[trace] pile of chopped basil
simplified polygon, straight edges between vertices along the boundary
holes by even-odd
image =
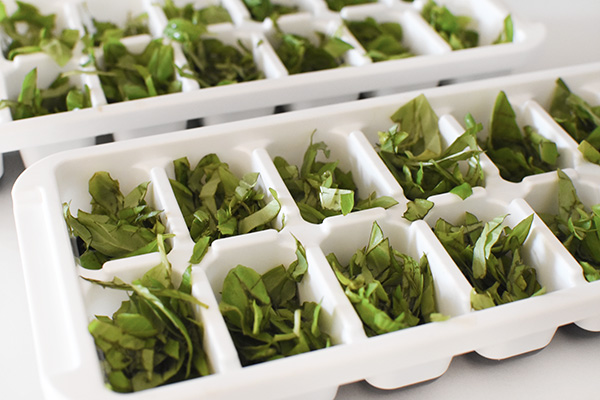
[[[195,79],[201,87],[211,87],[242,82],[252,81],[264,78],[264,74],[255,63],[251,49],[247,48],[241,40],[237,41],[237,46],[226,44],[217,38],[207,37],[201,37],[207,31],[204,25],[196,24],[184,19],[178,18],[170,20],[164,32],[165,36],[180,42],[188,63],[186,71],[181,73],[188,78]]]
[[[79,89],[70,83],[68,74],[59,74],[46,90],[38,88],[37,79],[37,68],[33,68],[25,77],[17,100],[4,99],[0,101],[0,109],[9,107],[11,111],[12,119],[16,120],[91,107],[90,91],[88,86],[84,85],[83,89]]]
[[[17,10],[11,15],[7,14],[4,3],[0,1],[0,31],[8,43],[3,42],[3,55],[11,61],[17,55],[41,52],[48,54],[59,66],[64,66],[72,58],[72,51],[80,36],[77,29],[63,29],[58,36],[55,32],[56,14],[43,15],[34,5],[16,0]]]
[[[171,266],[166,257],[162,236],[158,241],[162,262],[147,272],[143,277],[128,284],[116,277],[109,282],[86,279],[103,287],[129,292],[129,300],[123,301],[120,307],[112,316],[96,316],[89,324],[88,329],[94,339],[100,358],[107,385],[112,390],[123,393],[134,392],[210,374],[209,365],[203,346],[203,326],[194,316],[194,307],[205,306],[191,295],[191,268],[186,269],[179,288],[174,287],[171,277]]]
[[[338,167],[339,161],[325,162],[317,161],[317,157],[320,151],[328,158],[330,153],[325,142],[313,143],[314,131],[310,140],[310,144],[304,154],[302,165],[299,169],[296,165],[291,165],[283,158],[279,156],[274,158],[274,163],[287,188],[296,202],[302,216],[307,221],[313,223],[320,223],[327,217],[338,215],[346,215],[351,212],[377,207],[389,208],[397,204],[396,200],[388,196],[377,197],[375,192],[371,193],[367,198],[360,200],[357,193],[357,189],[352,177],[352,171],[345,173]]]
[[[343,57],[345,53],[354,47],[340,38],[335,36],[329,36],[321,32],[315,32],[318,38],[318,43],[314,44],[306,37],[299,35],[289,33],[285,33],[280,31],[277,36],[277,40],[279,44],[275,46],[276,53],[290,74],[295,74],[336,68],[344,65],[344,61]]]
[[[187,20],[196,25],[207,25],[220,23],[233,22],[230,15],[226,8],[219,4],[212,5],[208,5],[205,7],[197,8],[193,2],[187,3],[180,7],[176,6],[173,0],[165,0],[162,8],[168,20],[175,19],[182,19]]]
[[[459,16],[455,15],[445,6],[440,6],[433,0],[429,0],[422,9],[421,14],[422,16],[454,50],[477,47],[479,40],[479,35],[477,31],[468,28],[472,18],[465,16]]]
[[[118,40],[127,37],[144,34],[149,34],[148,19],[147,13],[143,13],[135,17],[128,15],[128,16],[124,26],[120,27],[115,23],[107,21],[99,21],[93,18],[92,20],[94,31],[91,36],[94,46],[100,46],[111,39],[115,39]]]
[[[157,236],[165,233],[166,229],[159,218],[161,211],[154,210],[145,200],[148,188],[149,182],[142,183],[125,196],[121,192],[119,182],[111,177],[109,173],[102,171],[95,173],[89,181],[89,190],[92,208],[90,213],[78,209],[76,218],[71,213],[69,203],[63,203],[64,215],[69,231],[76,239],[80,256],[79,261],[82,267],[88,269],[100,269],[104,263],[109,260],[154,252],[158,251]]]
[[[269,17],[275,20],[282,15],[297,13],[300,7],[293,5],[287,5],[279,4],[277,0],[273,1],[269,0],[243,0],[243,1],[249,12],[253,20],[260,22]]]
[[[557,172],[559,180],[558,187],[558,214],[539,213],[540,217],[580,264],[583,270],[584,277],[590,282],[600,280],[600,204],[592,206],[590,211],[580,200],[572,181],[560,168]]]
[[[474,310],[479,310],[542,294],[546,291],[537,281],[536,270],[523,262],[521,254],[522,246],[529,234],[533,218],[533,214],[523,220],[513,228],[503,226],[504,216],[499,216],[488,222],[479,221],[475,215],[467,212],[463,224],[455,226],[440,218],[433,229],[435,234],[473,288],[471,295],[471,305]]]
[[[339,12],[343,7],[357,5],[377,2],[377,0],[325,0],[329,9],[333,11]]]
[[[549,112],[554,119],[558,123],[568,132],[571,137],[579,143],[578,148],[586,160],[596,164],[600,164],[600,105],[593,106],[588,103],[579,96],[571,91],[563,80],[559,78],[556,83]]]
[[[327,259],[345,293],[361,319],[367,336],[374,336],[399,330],[433,321],[443,320],[447,318],[437,312],[434,284],[427,257],[423,255],[419,262],[407,255],[393,249],[389,242],[389,238],[385,237],[379,225],[374,221],[371,232],[368,245],[354,253],[347,266],[342,266],[334,253],[327,254]]]
[[[332,346],[331,340],[328,334],[320,330],[321,305],[314,302],[300,302],[297,283],[301,282],[308,269],[305,250],[301,244],[297,242],[296,259],[287,268],[282,264],[261,275],[251,268],[239,265],[229,271],[223,283],[219,307],[228,327],[242,364],[246,366],[303,353]]]
[[[269,190],[273,197],[270,202],[266,203],[264,194],[257,187],[259,173],[247,173],[240,179],[231,172],[228,165],[220,160],[216,154],[208,154],[201,159],[196,166],[192,169],[186,156],[174,161],[175,179],[169,180],[191,236],[196,243],[190,263],[199,263],[205,254],[210,244],[217,239],[253,232],[270,229],[281,208],[279,201],[274,190]]]
[[[491,120],[489,134],[486,140],[480,142],[481,146],[498,168],[502,178],[512,182],[519,182],[525,177],[555,170],[559,154],[555,143],[536,132],[535,128],[529,125],[524,127],[522,132],[516,120],[516,115],[505,93],[501,90],[496,99]]]
[[[181,83],[177,77],[177,70],[174,61],[174,51],[172,46],[168,44],[163,44],[162,39],[155,39],[150,42],[141,53],[137,54],[130,52],[121,41],[112,39],[102,45],[104,64],[96,66],[105,96],[109,104],[124,101],[145,98],[172,93],[181,92]]]
[[[363,47],[367,51],[367,55],[375,62],[412,57],[413,55],[410,50],[402,44],[403,34],[402,26],[398,23],[392,22],[384,22],[380,23],[370,16],[363,20],[346,20],[345,24],[350,31]]]
[[[403,189],[406,197],[410,200],[408,211],[405,217],[410,220],[422,218],[434,204],[426,198],[435,195],[450,192],[464,199],[472,194],[472,187],[483,185],[484,177],[479,158],[480,151],[477,145],[477,134],[482,128],[481,124],[474,124],[444,150],[442,146],[442,139],[438,124],[438,118],[426,97],[421,94],[398,109],[390,118],[396,123],[387,131],[379,132],[378,154]],[[463,163],[467,169],[465,173],[460,170]]]

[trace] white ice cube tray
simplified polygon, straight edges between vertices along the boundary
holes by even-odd
[[[417,56],[407,59],[373,63],[348,31],[341,35],[356,47],[345,56],[347,67],[290,76],[273,49],[273,23],[269,18],[262,23],[251,20],[247,9],[241,0],[205,0],[192,2],[199,8],[211,4],[222,4],[229,12],[233,22],[210,25],[209,32],[228,44],[240,37],[253,52],[254,58],[266,79],[232,85],[200,89],[196,82],[184,79],[183,91],[179,93],[107,105],[97,76],[88,75],[75,79],[81,85],[87,83],[92,90],[93,108],[15,121],[7,108],[0,112],[0,154],[22,149],[26,166],[48,154],[62,149],[93,144],[95,136],[113,133],[116,140],[183,129],[189,121],[206,125],[273,113],[277,109],[299,109],[375,95],[437,85],[440,81],[469,79],[477,77],[504,74],[527,62],[541,45],[546,33],[543,25],[523,20],[517,15],[513,15],[515,30],[514,43],[490,45],[502,28],[503,20],[511,12],[497,0],[439,0],[439,4],[447,5],[450,10],[473,18],[472,26],[480,32],[481,47],[454,52],[418,13],[425,1],[420,0],[413,3],[391,0],[343,8],[340,13],[329,11],[324,0],[299,0],[286,2],[299,5],[300,12],[281,16],[278,22],[283,31],[311,37],[317,30],[329,35],[339,34],[342,19],[355,20],[370,16],[380,21],[396,21],[402,25],[405,33],[405,42]],[[58,31],[66,27],[83,31],[83,26],[90,26],[92,18],[124,25],[127,15],[135,16],[145,12],[149,17],[150,35],[141,35],[122,39],[133,50],[152,38],[160,37],[167,22],[159,0],[122,1],[118,0],[93,0],[58,1],[30,0],[43,14],[56,13]],[[24,75],[37,65],[40,86],[49,84],[61,69],[46,54],[18,55],[12,62],[0,55],[0,98],[16,99]],[[82,61],[82,46],[78,45],[70,63],[61,70],[75,69]],[[14,1],[6,0],[6,8],[10,15],[16,8]],[[186,62],[183,54],[177,50],[176,62],[180,66]],[[192,0],[176,0],[175,4],[183,6]]]
[[[560,76],[574,92],[597,104],[600,94],[600,63],[452,85],[157,135],[54,154],[25,170],[13,187],[14,211],[43,389],[49,399],[109,399],[121,397],[105,387],[94,343],[86,327],[95,314],[113,314],[125,294],[93,286],[79,277],[133,280],[159,262],[158,253],[107,262],[101,270],[91,271],[78,267],[62,212],[62,203],[71,201],[71,209],[89,210],[88,180],[95,171],[108,171],[126,193],[143,181],[151,181],[148,202],[162,211],[168,231],[175,234],[169,256],[177,280],[187,266],[193,244],[168,182],[174,175],[172,160],[186,156],[193,165],[207,153],[216,153],[239,176],[247,172],[260,172],[260,190],[276,189],[283,208],[273,229],[214,241],[202,263],[193,266],[193,294],[210,307],[198,309],[197,317],[205,324],[205,343],[213,375],[127,395],[132,399],[196,398],[333,399],[339,385],[363,379],[377,387],[392,389],[435,378],[443,374],[454,356],[473,351],[491,359],[502,359],[546,347],[558,326],[573,323],[588,331],[600,331],[600,282],[587,283],[580,267],[537,216],[524,247],[523,258],[534,267],[547,294],[479,311],[471,311],[469,296],[471,288],[429,227],[440,217],[457,224],[467,210],[483,221],[507,214],[505,223],[511,227],[534,212],[555,212],[557,176],[554,172],[528,177],[518,184],[503,180],[492,162],[483,154],[485,184],[464,201],[450,193],[430,197],[436,204],[426,219],[410,223],[402,218],[407,202],[403,192],[376,153],[377,132],[393,125],[390,116],[401,106],[423,92],[440,118],[440,129],[447,144],[464,131],[461,120],[468,111],[487,128],[498,91],[505,90],[521,124],[533,124],[541,134],[556,141],[560,152],[559,166],[572,177],[583,201],[589,206],[600,203],[600,185],[596,182],[600,167],[583,161],[574,142],[547,113],[556,79]],[[310,269],[300,287],[301,298],[323,303],[323,328],[332,336],[334,347],[242,368],[218,307],[221,286],[226,272],[240,263],[261,272],[280,264],[288,265],[294,259],[295,237],[305,246]],[[416,258],[426,253],[431,265],[439,310],[450,319],[369,338],[324,257],[333,251],[342,263],[367,243],[373,221],[378,222],[394,248]],[[314,141],[325,141],[342,170],[351,170],[362,197],[372,192],[396,198],[399,204],[387,210],[377,208],[328,218],[321,224],[305,223],[271,160],[277,155],[298,166],[314,129]]]

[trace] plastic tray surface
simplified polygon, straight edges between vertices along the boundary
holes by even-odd
[[[530,176],[515,184],[502,179],[492,161],[482,155],[486,183],[465,200],[449,193],[430,197],[435,205],[425,219],[410,223],[402,217],[407,203],[402,190],[376,153],[377,132],[390,128],[393,111],[423,92],[440,118],[440,129],[447,143],[465,131],[461,120],[468,111],[485,127],[480,136],[485,138],[496,94],[505,91],[516,112],[519,123],[532,125],[544,136],[556,142],[560,152],[559,167],[571,177],[583,202],[589,206],[600,203],[599,167],[583,160],[575,143],[547,113],[556,79],[562,78],[572,91],[592,100],[600,98],[600,64],[585,65],[458,84],[186,130],[53,154],[25,170],[13,187],[15,219],[30,304],[42,384],[48,399],[109,399],[122,397],[105,387],[94,343],[86,327],[95,314],[112,314],[126,295],[94,286],[79,276],[110,280],[116,276],[126,281],[135,279],[160,261],[158,253],[107,262],[101,270],[91,271],[78,267],[62,212],[62,203],[71,201],[71,209],[89,209],[88,179],[96,171],[107,171],[119,182],[124,193],[146,180],[151,182],[148,201],[162,213],[169,232],[175,234],[169,256],[177,280],[187,266],[193,243],[168,182],[174,175],[172,161],[185,155],[193,166],[204,155],[214,152],[229,164],[234,173],[259,172],[261,190],[275,189],[283,207],[273,229],[214,241],[204,259],[193,267],[193,294],[210,307],[197,309],[196,317],[205,325],[205,344],[213,375],[129,394],[131,399],[191,399],[200,396],[217,399],[252,398],[276,399],[293,398],[332,399],[340,385],[364,379],[378,388],[393,389],[432,379],[444,374],[454,356],[474,351],[489,359],[504,359],[546,347],[558,327],[572,322],[589,331],[600,332],[600,282],[587,283],[578,264],[536,214],[523,250],[523,259],[535,269],[546,294],[479,311],[472,311],[469,298],[471,287],[430,229],[439,217],[456,224],[467,210],[483,221],[507,214],[505,224],[511,227],[534,212],[556,212],[557,173],[553,172]],[[333,347],[242,368],[218,307],[223,279],[228,270],[241,263],[259,271],[294,260],[295,237],[305,246],[310,269],[300,287],[301,299],[322,302],[324,327],[332,337]],[[369,338],[324,257],[333,251],[343,262],[367,243],[372,222],[377,221],[396,249],[417,258],[426,253],[430,261],[439,311],[451,318]],[[314,130],[314,140],[327,142],[331,160],[339,160],[342,170],[351,170],[360,192],[394,197],[400,204],[386,210],[378,208],[327,218],[320,225],[305,222],[272,162],[276,155],[298,164]]]

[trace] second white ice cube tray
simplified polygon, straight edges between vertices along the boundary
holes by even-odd
[[[87,83],[92,93],[92,108],[22,120],[13,121],[9,109],[0,110],[0,153],[23,149],[24,162],[27,166],[46,155],[63,149],[94,144],[94,136],[113,133],[116,140],[137,136],[183,129],[188,121],[210,124],[273,113],[277,108],[296,109],[355,99],[362,95],[369,96],[437,85],[441,81],[474,78],[507,73],[528,61],[543,42],[545,30],[542,25],[523,20],[517,15],[512,15],[515,30],[514,43],[491,45],[502,29],[504,18],[512,12],[496,0],[439,0],[439,5],[446,5],[454,14],[472,17],[472,27],[480,32],[480,47],[454,52],[418,13],[425,2],[421,0],[414,3],[391,0],[343,8],[340,13],[330,11],[323,0],[300,0],[288,2],[299,6],[299,13],[280,16],[278,24],[284,32],[313,37],[316,31],[329,35],[339,34],[354,46],[345,56],[346,67],[294,75],[289,74],[275,53],[274,26],[270,18],[261,23],[251,20],[248,10],[240,0],[205,1],[175,0],[179,7],[191,2],[198,8],[219,3],[229,11],[233,22],[209,25],[209,34],[228,44],[236,44],[238,39],[252,51],[255,62],[264,73],[265,79],[231,85],[199,89],[197,82],[183,77],[183,92],[108,105],[96,75],[73,76],[73,83],[82,86]],[[167,21],[160,1],[148,0],[123,1],[117,0],[94,1],[90,0],[62,1],[30,0],[45,14],[55,13],[57,17],[57,31],[66,28],[83,30],[93,18],[123,26],[127,17],[147,12],[150,34],[123,38],[123,44],[139,52],[151,38],[160,38]],[[367,57],[365,51],[342,25],[342,19],[359,20],[370,16],[381,22],[399,22],[404,30],[405,43],[416,56],[411,58],[374,63]],[[82,46],[78,45],[70,62],[61,68],[47,55],[40,53],[16,56],[13,62],[0,56],[0,98],[17,99],[24,75],[37,66],[40,87],[47,85],[61,72],[77,69],[82,60]],[[187,62],[181,51],[176,51],[176,64],[181,67]],[[6,0],[8,15],[15,10],[15,2]]]
[[[15,217],[42,383],[48,399],[114,399],[123,397],[106,388],[92,337],[86,327],[95,314],[112,315],[126,295],[91,285],[79,275],[110,281],[115,276],[127,281],[135,279],[159,262],[158,253],[107,262],[101,271],[89,271],[78,268],[62,213],[62,203],[71,201],[71,209],[90,210],[87,182],[95,171],[108,171],[126,193],[143,181],[152,182],[147,201],[162,211],[169,232],[175,234],[169,256],[177,280],[187,266],[193,245],[168,181],[174,177],[172,161],[185,155],[193,165],[206,154],[215,152],[239,176],[247,172],[260,172],[260,189],[272,188],[278,193],[283,209],[273,229],[214,241],[202,263],[193,266],[193,294],[210,307],[198,309],[197,317],[205,325],[205,344],[213,375],[126,395],[132,399],[196,398],[333,399],[339,385],[363,379],[377,387],[391,389],[438,377],[445,372],[454,356],[473,351],[491,359],[502,359],[546,347],[559,326],[573,323],[588,331],[600,331],[600,282],[587,283],[578,264],[536,215],[523,252],[524,260],[536,269],[539,281],[547,290],[547,294],[479,311],[471,311],[469,296],[471,287],[430,229],[439,217],[457,224],[467,210],[483,221],[507,214],[506,224],[511,227],[534,212],[555,212],[557,208],[557,176],[554,172],[528,177],[518,184],[503,181],[493,163],[484,155],[485,184],[464,201],[451,193],[430,197],[436,204],[426,219],[411,223],[401,217],[407,205],[402,190],[376,154],[377,132],[390,128],[393,111],[423,92],[440,118],[440,129],[447,144],[463,132],[462,119],[468,111],[487,128],[496,95],[504,89],[516,112],[519,123],[533,125],[542,135],[557,142],[560,154],[559,165],[573,180],[583,201],[589,206],[600,203],[599,167],[583,161],[574,142],[547,113],[556,79],[561,77],[573,91],[596,105],[600,98],[600,63],[581,66],[447,86],[193,129],[65,152],[48,157],[24,171],[15,184],[13,194]],[[226,272],[240,263],[261,272],[280,264],[288,265],[295,257],[295,237],[305,246],[310,269],[300,287],[301,299],[322,302],[324,330],[332,336],[334,347],[242,368],[218,307],[222,282]],[[432,268],[439,311],[451,318],[375,337],[367,337],[361,323],[342,290],[324,256],[334,251],[342,263],[368,242],[372,222],[377,221],[395,249],[417,258],[426,253]],[[400,203],[386,211],[379,208],[328,218],[320,225],[305,222],[271,161],[276,155],[298,165],[315,129],[314,141],[324,141],[343,170],[351,170],[360,193],[392,196]]]

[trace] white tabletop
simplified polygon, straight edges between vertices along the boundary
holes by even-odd
[[[390,391],[377,390],[362,381],[340,387],[336,399],[342,400],[357,399],[460,399],[563,399],[596,399],[600,397],[597,383],[600,366],[600,333],[587,332],[573,325],[559,328],[550,344],[543,350],[501,361],[492,361],[472,353],[455,357],[445,374],[439,378],[428,382]],[[18,152],[4,155],[5,173],[0,179],[0,246],[2,257],[0,263],[0,319],[0,398],[10,400],[43,398],[40,381],[37,370],[27,301],[12,211],[11,187],[23,168]],[[538,57],[517,72],[522,72],[600,61],[600,2],[596,0],[502,0],[514,13],[526,19],[545,23],[547,30],[547,40]]]

